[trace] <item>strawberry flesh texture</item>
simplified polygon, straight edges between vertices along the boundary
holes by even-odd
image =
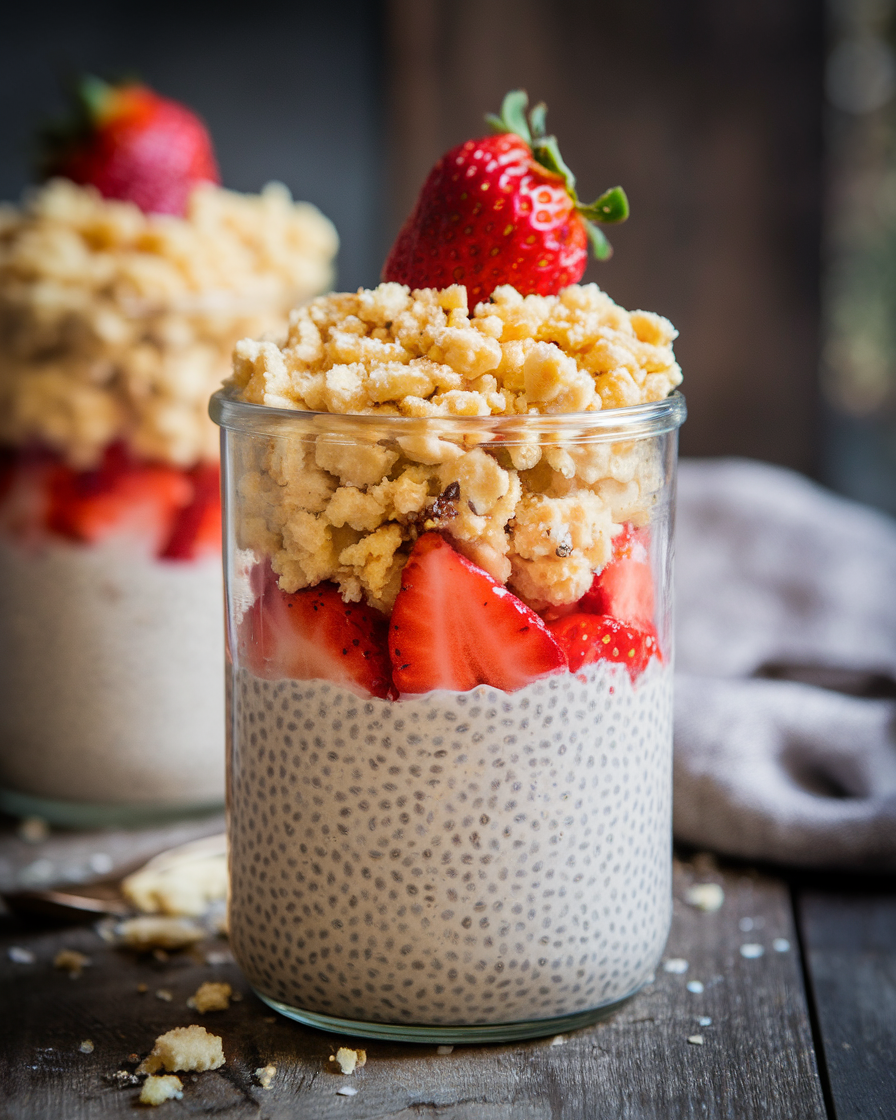
[[[638,627],[653,627],[655,605],[652,573],[649,561],[647,530],[637,530],[627,524],[615,540],[613,557],[595,577],[589,590],[577,605],[579,611],[600,615],[607,615]]]
[[[488,298],[496,286],[510,283],[522,294],[552,295],[581,278],[587,264],[588,244],[586,229],[562,177],[537,164],[527,143],[511,132],[465,142],[443,155],[429,174],[413,211],[400,232],[383,271],[383,279],[419,288],[465,284],[471,304]]]
[[[584,665],[604,660],[625,665],[634,682],[644,670],[652,657],[661,657],[654,628],[640,628],[626,625],[618,619],[603,615],[573,613],[547,626],[564,651],[571,672],[575,672]]]
[[[282,592],[270,567],[260,577],[260,593],[241,621],[238,634],[239,659],[255,676],[268,679],[323,680],[338,684],[362,696],[371,695],[386,699],[394,696],[387,645],[387,620],[366,603],[345,603],[336,587],[328,582],[293,593]]]
[[[185,214],[190,191],[200,182],[220,183],[218,167],[209,135],[202,121],[186,107],[175,101],[159,96],[145,86],[128,86],[110,91],[91,135],[66,152],[52,171],[81,184],[93,185],[105,198],[135,202],[145,213]]]
[[[193,488],[192,500],[180,510],[175,519],[171,534],[159,557],[171,560],[189,560],[208,555],[219,555],[221,550],[221,513],[220,470],[218,464],[201,464],[192,470],[188,476]]]
[[[400,694],[416,694],[442,689],[464,692],[482,683],[511,693],[535,680],[567,668],[564,653],[541,619],[525,604],[475,564],[458,553],[438,533],[428,532],[419,537],[402,572],[402,580],[389,625],[389,646],[394,684]]]

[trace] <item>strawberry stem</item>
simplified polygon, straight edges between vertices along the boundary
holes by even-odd
[[[525,90],[511,90],[503,98],[500,116],[488,113],[486,120],[496,132],[515,134],[531,147],[533,157],[541,166],[563,178],[568,192],[584,222],[590,243],[596,259],[604,261],[612,256],[612,247],[596,223],[611,224],[625,221],[629,215],[629,204],[624,190],[619,186],[608,189],[591,204],[580,204],[575,188],[575,176],[562,158],[556,137],[546,134],[546,106],[542,101],[533,107],[527,118],[528,96]]]

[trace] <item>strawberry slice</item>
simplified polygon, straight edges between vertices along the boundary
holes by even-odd
[[[615,539],[613,557],[601,571],[595,575],[591,588],[579,602],[578,611],[599,615],[608,615],[635,626],[649,628],[653,626],[655,605],[652,573],[649,561],[647,530],[635,530],[630,524]]]
[[[436,689],[466,691],[484,683],[511,693],[538,678],[567,668],[564,654],[539,616],[483,570],[458,553],[439,534],[430,531],[418,537],[402,574],[401,589],[396,599],[389,628],[389,647],[395,685],[401,694],[423,693]]]
[[[189,560],[208,555],[219,555],[221,550],[221,515],[220,470],[218,464],[202,464],[189,473],[189,480],[193,490],[192,500],[178,513],[169,539],[160,553],[160,559]]]
[[[91,544],[114,539],[136,539],[146,544],[154,554],[158,552],[170,536],[175,517],[192,498],[192,487],[184,473],[173,466],[134,464],[120,445],[114,445],[107,449],[100,468],[88,471],[75,471],[62,464],[53,471],[49,488],[48,529],[67,538]]]
[[[373,695],[385,699],[393,696],[386,637],[387,623],[383,616],[365,603],[345,603],[335,585],[327,582],[295,593],[283,592],[269,567],[262,579],[261,593],[243,617],[239,627],[238,646],[240,661],[256,676],[267,679],[324,680],[334,682],[361,696]]]
[[[567,658],[570,671],[575,672],[583,665],[605,660],[625,665],[633,681],[644,671],[651,657],[661,657],[655,631],[652,626],[644,629],[627,625],[613,617],[582,613],[575,613],[548,624],[548,628],[561,646]]]

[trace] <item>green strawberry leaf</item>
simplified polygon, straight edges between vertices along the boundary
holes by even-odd
[[[537,141],[543,138],[546,134],[546,117],[547,107],[544,102],[539,102],[531,111],[529,115],[529,120],[532,137]]]
[[[594,202],[589,205],[577,207],[578,211],[586,220],[604,223],[616,223],[624,221],[629,217],[629,206],[626,194],[621,187],[615,187],[606,191]]]
[[[533,154],[537,162],[547,169],[561,175],[564,179],[568,190],[575,202],[575,176],[562,158],[556,138],[552,136],[544,136],[533,143]]]
[[[502,103],[500,117],[490,113],[486,117],[487,122],[499,133],[508,132],[518,135],[528,144],[532,144],[532,138],[526,118],[526,111],[528,104],[528,94],[523,90],[512,90],[506,94]]]
[[[602,261],[608,260],[612,255],[613,251],[611,245],[602,231],[590,221],[585,221],[586,230],[595,258]]]

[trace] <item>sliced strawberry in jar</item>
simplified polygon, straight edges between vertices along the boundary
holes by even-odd
[[[662,658],[654,628],[641,628],[627,625],[614,617],[582,613],[575,613],[548,624],[548,628],[561,646],[567,658],[570,671],[575,672],[584,665],[606,660],[625,665],[633,681],[643,672],[652,657]]]
[[[642,627],[653,627],[655,605],[652,573],[649,558],[647,531],[626,525],[614,541],[613,557],[600,572],[595,575],[591,588],[578,603],[578,611],[599,615],[608,615],[627,623]]]
[[[541,619],[526,605],[483,570],[458,553],[438,534],[430,531],[418,537],[402,574],[402,581],[389,626],[389,646],[395,686],[401,694],[420,694],[436,689],[466,691],[484,683],[511,693],[535,680],[566,668],[564,653]]]
[[[345,603],[335,585],[327,583],[293,593],[281,591],[274,573],[267,569],[260,595],[246,612],[239,625],[238,648],[240,662],[256,676],[266,679],[323,680],[338,684],[362,696],[371,695],[386,699],[393,695],[387,644],[387,621],[381,614],[365,603]]]

